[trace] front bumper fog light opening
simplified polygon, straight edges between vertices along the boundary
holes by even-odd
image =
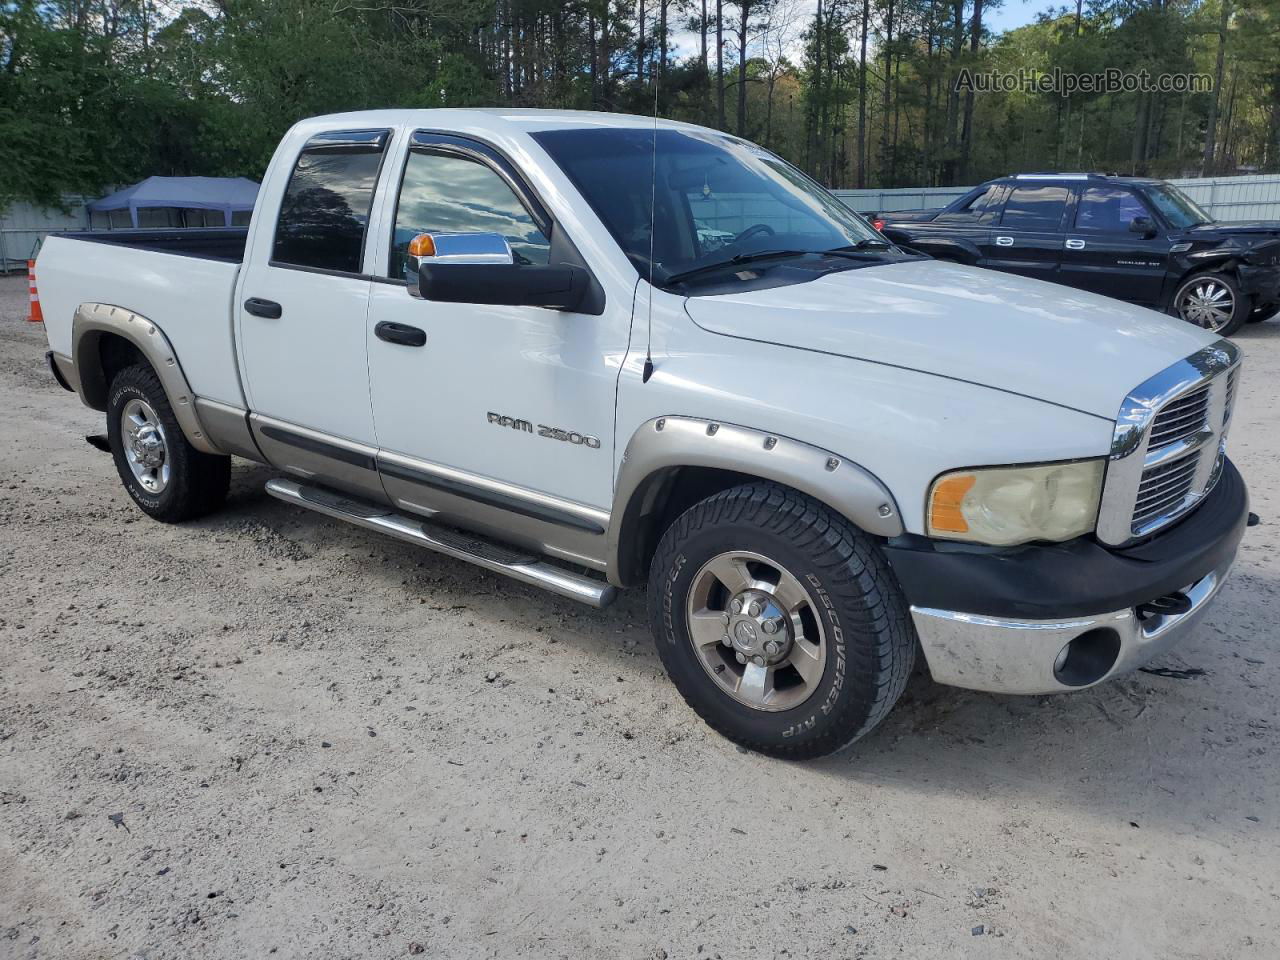
[[[1111,628],[1094,628],[1074,638],[1064,646],[1055,659],[1052,671],[1056,680],[1066,686],[1075,687],[1087,686],[1103,678],[1114,666],[1120,654],[1121,640],[1117,631]]]

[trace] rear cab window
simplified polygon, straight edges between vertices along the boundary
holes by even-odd
[[[311,138],[300,153],[283,196],[273,243],[271,263],[276,266],[289,266],[351,274],[360,274],[371,205],[388,137],[387,130],[324,133]]]
[[[1023,185],[1014,188],[1005,204],[1000,223],[1002,227],[1031,230],[1056,230],[1060,224],[1067,205],[1069,191],[1067,187],[1058,185]]]
[[[1118,233],[1128,232],[1133,219],[1140,217],[1151,218],[1151,213],[1139,197],[1131,189],[1114,186],[1090,186],[1082,191],[1078,200],[1075,221],[1076,229]]]

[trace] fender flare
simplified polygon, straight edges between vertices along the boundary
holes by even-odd
[[[196,409],[196,398],[178,361],[176,352],[159,325],[141,315],[122,307],[98,303],[82,303],[75,312],[72,325],[72,364],[78,375],[79,392],[83,402],[92,409],[106,410],[109,387],[101,364],[100,343],[105,335],[119,336],[135,346],[156,372],[183,433],[192,446],[205,453],[220,454],[226,453],[213,443],[201,422]]]
[[[819,500],[868,533],[889,539],[905,532],[896,502],[890,490],[870,471],[840,455],[782,435],[713,420],[674,415],[654,418],[641,425],[630,438],[619,466],[607,537],[608,570],[615,583],[629,578],[624,553],[646,506],[647,495],[657,479],[675,467],[703,467],[731,471],[778,482]]]

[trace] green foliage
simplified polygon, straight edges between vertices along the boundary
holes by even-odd
[[[668,117],[715,124],[715,1],[685,0],[644,0],[644,21],[634,0],[242,0],[216,0],[164,15],[153,0],[1,0],[0,22],[0,206],[18,199],[54,206],[65,192],[91,192],[151,175],[261,175],[281,134],[295,121],[314,114],[388,106],[428,107],[508,104],[651,112],[659,75],[658,109]],[[987,33],[970,0],[822,0],[816,12],[794,0],[723,1],[725,128],[739,129],[739,90],[743,89],[741,129],[834,186],[962,183],[1019,169],[1098,168],[1163,175],[1280,168],[1280,0],[1097,0],[1046,13],[1038,23],[995,37]],[[959,70],[1096,72],[1111,67],[1160,73],[1215,73],[1221,44],[1224,64],[1220,90],[1187,94],[1077,93],[1070,97],[1020,91],[966,95],[953,92]],[[697,40],[672,53],[669,34],[687,24],[708,29],[709,62],[704,70]],[[738,62],[746,1],[745,70]]]

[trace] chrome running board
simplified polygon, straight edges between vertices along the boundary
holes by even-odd
[[[319,487],[284,478],[275,478],[267,482],[266,491],[277,499],[462,560],[597,608],[608,606],[616,598],[617,588],[602,581],[555,566],[535,556],[445,527],[427,520],[398,513],[388,508],[353,498]]]

